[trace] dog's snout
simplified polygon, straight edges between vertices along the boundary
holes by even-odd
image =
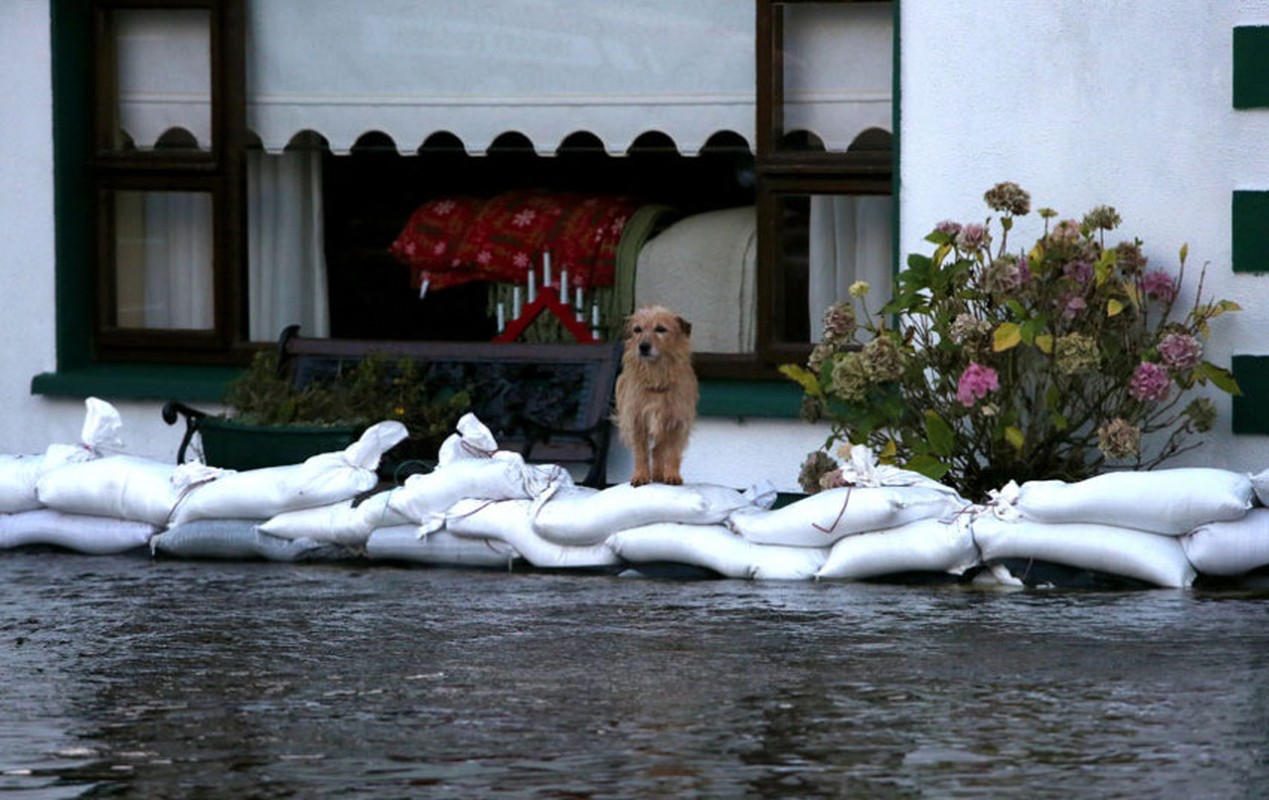
[[[650,342],[646,341],[643,341],[638,344],[638,348],[641,355],[648,355],[651,351],[652,347]]]

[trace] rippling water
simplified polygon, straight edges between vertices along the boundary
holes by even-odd
[[[0,795],[20,797],[128,796],[133,797],[814,797],[1256,797],[1269,787],[1269,593],[1006,591],[954,586],[678,581],[586,575],[513,574],[372,566],[229,564],[8,551],[0,562]]]

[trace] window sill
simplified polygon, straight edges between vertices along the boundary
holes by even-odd
[[[116,365],[98,365],[36,375],[31,382],[31,394],[58,397],[76,397],[100,396],[104,398],[170,400],[221,402],[230,381],[240,373],[239,369],[228,367],[120,364]],[[802,394],[800,388],[791,382],[724,380],[702,380],[698,415],[705,417],[749,417],[798,418]]]
[[[221,402],[230,381],[241,373],[241,369],[229,367],[166,365],[111,364],[92,366],[38,374],[31,381],[31,393],[35,395],[82,398],[94,395],[106,399],[140,399]]]

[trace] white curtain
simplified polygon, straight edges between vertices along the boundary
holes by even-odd
[[[323,233],[321,154],[318,150],[298,149],[274,155],[252,150],[248,155],[248,198],[249,332],[252,341],[273,341],[287,325],[298,323],[306,336],[328,337],[330,329]]]
[[[144,302],[141,323],[146,328],[207,330],[214,326],[213,291],[212,205],[210,195],[190,192],[151,192],[144,194],[140,211],[142,218],[131,222],[132,230],[139,230],[143,250],[139,259],[120,259],[120,275],[138,274],[142,276]]]
[[[809,280],[808,295],[812,343],[821,341],[821,322],[824,310],[833,303],[849,297],[848,288],[856,281],[865,281],[872,287],[867,299],[869,312],[875,313],[891,296],[893,267],[892,220],[893,198],[889,196],[851,196],[817,195],[811,198],[809,226]],[[862,311],[856,300],[856,312]]]

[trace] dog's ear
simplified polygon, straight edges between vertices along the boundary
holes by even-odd
[[[681,316],[677,316],[676,318],[680,329],[685,337],[690,337],[692,326],[690,322],[689,322]]]

